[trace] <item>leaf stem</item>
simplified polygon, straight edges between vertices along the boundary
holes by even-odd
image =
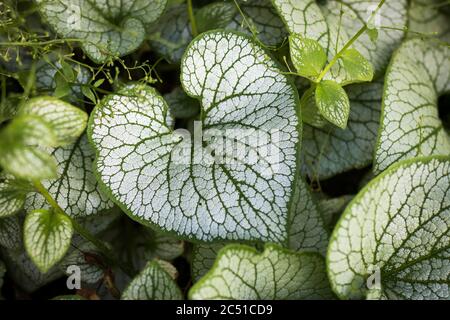
[[[86,40],[80,39],[73,39],[67,38],[69,39],[57,39],[45,41],[37,42],[0,42],[0,46],[42,46],[56,44],[61,44],[71,42],[82,42]]]
[[[57,212],[69,218],[76,232],[77,232],[84,238],[90,242],[96,247],[97,247],[110,264],[114,264],[120,267],[128,276],[132,277],[137,273],[131,267],[126,265],[115,259],[115,255],[103,242],[98,239],[85,228],[68,215],[65,212],[42,184],[42,183],[38,181],[33,182],[35,188],[46,200],[51,207]]]
[[[193,10],[192,0],[187,0],[187,6],[189,18],[191,26],[191,30],[193,37],[196,37],[198,35],[198,31],[194,13]]]
[[[330,62],[322,71],[318,77],[315,82],[318,83],[323,79],[328,72],[334,65],[347,49],[368,29],[367,23],[364,23],[364,24],[361,28],[345,45],[333,58]],[[374,10],[369,18],[370,21],[377,13],[383,5],[385,2],[385,0],[381,0],[378,5],[376,9]]]

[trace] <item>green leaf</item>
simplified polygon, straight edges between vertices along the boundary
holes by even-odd
[[[327,258],[330,281],[335,292],[340,298],[372,298],[395,299],[441,299],[448,300],[450,296],[449,272],[450,268],[450,159],[446,157],[431,157],[410,160],[394,165],[370,182],[354,199],[346,209],[331,237]]]
[[[64,76],[59,73],[55,73],[54,81],[56,85],[55,89],[53,93],[53,96],[60,99],[70,94],[71,90],[71,87],[64,77]]]
[[[74,67],[63,60],[60,63],[62,73],[67,81],[68,82],[73,82],[76,80],[76,76],[73,69],[73,68]]]
[[[333,81],[326,80],[319,83],[318,82],[315,93],[316,104],[321,115],[326,119],[340,128],[346,129],[350,111],[350,102],[348,97],[344,89],[340,85]]]
[[[321,72],[327,62],[327,58],[326,54],[324,50],[318,42],[312,39],[305,38],[299,34],[292,34],[289,36],[290,52],[291,58],[294,65],[299,75],[308,78],[316,78]]]
[[[195,17],[197,24],[198,32],[201,33],[206,31],[215,29],[224,28],[229,24],[236,14],[237,12],[235,5],[233,3],[223,2],[215,2],[202,7],[196,12]]]
[[[44,58],[37,63],[36,72],[36,90],[42,95],[52,95],[58,88],[58,82],[61,77],[62,62],[66,65],[67,69],[69,65],[74,74],[75,78],[70,81],[66,78],[62,78],[63,84],[69,87],[69,91],[65,94],[65,99],[71,103],[76,103],[83,99],[83,95],[81,91],[81,86],[88,83],[91,77],[90,71],[86,68],[78,64],[64,62],[64,61],[60,62],[55,56],[51,55]],[[57,98],[58,95],[54,94]]]
[[[352,83],[363,82],[368,82],[372,81],[374,74],[373,65],[362,55],[356,49],[350,48],[343,52],[340,58],[343,62],[343,66],[348,74],[349,78]]]
[[[166,270],[168,263],[164,263],[163,261],[153,261],[148,263],[144,270],[137,276],[133,279],[122,295],[121,299],[126,300],[181,300],[183,296],[180,290],[172,277]]]
[[[373,161],[373,156],[379,124],[383,84],[381,81],[368,84],[359,84],[346,87],[346,91],[349,97],[351,108],[347,128],[345,131],[333,126],[314,127],[307,125],[304,128],[302,147],[303,170],[312,180],[324,180],[332,177],[338,174],[355,169],[361,169],[371,165]]]
[[[307,124],[318,128],[322,128],[326,126],[329,122],[321,115],[316,104],[315,93],[315,88],[312,87],[305,91],[300,101],[300,105],[302,118],[303,122]]]
[[[12,216],[10,217],[4,217],[0,218],[0,245],[8,249],[17,249],[21,247],[22,241],[22,235],[21,228],[18,216]]]
[[[289,32],[299,34],[306,38],[317,40],[325,50],[329,61],[333,58],[342,48],[359,30],[367,21],[369,8],[379,5],[379,0],[360,0],[346,1],[344,5],[339,1],[293,0],[271,0],[284,21]],[[407,25],[407,14],[408,0],[386,1],[378,14],[384,26],[393,28],[380,28],[378,40],[375,45],[370,38],[370,34],[364,33],[352,46],[357,50],[372,64],[376,75],[381,75],[384,71],[394,50],[402,42],[405,32],[401,29]],[[340,59],[327,74],[324,79],[334,81],[342,85],[353,83],[352,77],[345,69]]]
[[[444,45],[439,44],[432,40],[425,41],[418,39],[406,41],[394,56],[388,69],[386,76],[381,118],[381,122],[375,154],[374,171],[378,173],[384,170],[397,161],[419,156],[442,155],[450,155],[450,136],[446,131],[439,116],[438,103],[438,97],[450,91],[450,48]]]
[[[56,165],[54,160],[45,152],[37,147],[38,144],[43,146],[56,145],[57,139],[55,134],[50,125],[39,116],[31,115],[22,115],[15,118],[4,128],[0,132],[0,164],[4,170],[10,173],[19,179],[30,180],[36,180],[52,178],[56,178]]]
[[[62,208],[65,213],[72,217],[83,217],[96,215],[112,207],[113,203],[100,191],[93,170],[94,150],[89,144],[85,134],[73,144],[50,150],[48,150],[56,161],[57,167],[58,178],[42,181],[43,185]],[[28,193],[24,207],[27,212],[33,210],[50,208],[44,197],[40,193],[35,192]]]
[[[327,281],[324,260],[320,255],[313,253],[294,253],[274,245],[266,245],[265,250],[261,253],[250,247],[242,245],[228,245],[220,251],[212,269],[189,290],[189,297],[196,300],[213,299],[232,299],[236,300],[245,299],[253,300],[260,299],[312,299],[331,298],[332,294]]]
[[[95,104],[97,103],[97,99],[94,93],[90,87],[85,85],[84,84],[81,88],[81,90],[84,96],[88,98],[91,102]]]
[[[97,1],[83,0],[75,2],[68,0],[37,0],[40,12],[45,21],[63,38],[69,38],[82,39],[81,46],[89,57],[96,63],[102,63],[117,56],[123,56],[137,49],[143,41],[146,33],[145,28],[157,19],[165,8],[166,0],[137,0],[127,1],[119,5],[113,0]]]
[[[82,134],[86,127],[88,117],[86,113],[80,109],[68,103],[53,97],[37,97],[29,100],[26,104],[22,106],[19,112],[20,114],[29,115],[35,115],[41,117],[44,121],[48,123],[55,134],[57,139],[56,146],[66,145],[72,143]]]
[[[378,29],[374,28],[370,29],[370,28],[366,30],[368,31],[366,31],[369,36],[370,40],[374,43],[376,43],[378,39],[379,35]]]
[[[136,85],[129,86],[114,95],[110,95],[97,106],[92,115],[89,128],[90,137],[98,152],[96,166],[100,180],[116,203],[133,218],[145,224],[156,225],[164,230],[175,232],[181,236],[201,240],[224,239],[239,239],[283,242],[286,238],[289,199],[292,193],[300,125],[296,113],[298,98],[296,90],[262,49],[247,37],[231,32],[216,31],[202,34],[192,42],[182,61],[181,70],[183,87],[190,96],[196,97],[202,102],[203,120],[203,138],[208,149],[197,143],[193,149],[190,139],[183,140],[180,133],[174,134],[171,123],[167,121],[168,104],[152,88]],[[239,138],[245,150],[237,159],[229,157],[221,144],[208,137],[214,136],[219,130],[223,134],[229,142]],[[255,149],[273,148],[271,154],[277,154],[276,171],[271,165],[273,158],[262,153],[251,166],[241,163],[243,158],[252,156],[249,151]],[[255,129],[266,138],[258,144],[253,138],[243,142],[241,137],[255,134]],[[278,137],[275,141],[269,132],[277,131]],[[211,149],[215,150],[215,156],[211,156]]]
[[[64,215],[51,210],[36,210],[29,213],[25,219],[24,228],[24,242],[25,248],[28,254],[37,267],[44,273],[50,270],[55,264],[59,262],[66,253],[69,248],[73,232],[73,227],[70,219]]]
[[[2,174],[0,176],[0,218],[12,215],[18,212],[23,206],[25,202],[25,197],[27,192],[30,188],[24,183],[9,176]]]

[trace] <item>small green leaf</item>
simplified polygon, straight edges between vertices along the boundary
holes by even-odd
[[[379,35],[378,29],[374,28],[370,29],[368,29],[367,32],[371,41],[374,43],[376,43],[378,39]]]
[[[64,75],[65,79],[68,83],[74,82],[76,80],[76,76],[73,69],[73,66],[72,66],[63,60],[60,61],[62,74]]]
[[[324,259],[321,255],[314,253],[295,253],[274,245],[266,245],[264,251],[260,253],[251,247],[243,245],[229,245],[219,251],[217,258],[211,270],[190,289],[189,296],[193,300],[216,299],[231,299],[236,300],[247,299],[251,300],[262,299],[325,299],[333,297],[327,279]]]
[[[54,77],[54,81],[56,85],[54,92],[53,91],[53,96],[57,98],[62,98],[69,95],[71,91],[71,87],[64,77],[64,76],[57,72]]]
[[[36,210],[29,213],[25,219],[24,228],[24,242],[25,248],[28,254],[37,267],[44,273],[61,260],[69,248],[73,232],[73,227],[70,219],[64,215],[52,210]]]
[[[57,138],[49,124],[39,116],[31,115],[22,115],[17,117],[0,132],[0,164],[4,170],[18,178],[28,180],[37,180],[55,178],[57,174],[55,161],[44,151],[36,146],[49,146],[57,144]]]
[[[349,78],[348,82],[356,83],[359,82],[369,82],[373,80],[374,72],[372,64],[358,51],[356,49],[350,48],[343,52],[340,58],[347,73]]]
[[[299,34],[291,34],[289,37],[290,49],[290,53],[292,61],[299,75],[308,78],[316,78],[320,73],[324,67],[327,61],[327,57],[325,52],[320,43],[312,39],[308,39],[303,36]]]
[[[160,261],[151,261],[147,265],[141,273],[133,279],[123,293],[121,299],[126,300],[181,300],[183,296],[175,281],[171,275],[172,271],[168,272],[167,267],[168,264],[173,269],[175,268],[166,262]]]
[[[44,56],[37,64],[36,71],[36,89],[41,95],[52,95],[56,97],[63,96],[65,97],[63,98],[71,103],[78,103],[82,98],[81,85],[88,83],[91,77],[91,74],[88,68],[71,62],[69,63],[65,62],[65,64],[71,68],[76,76],[69,82],[66,76],[62,77],[62,66],[59,58],[53,54],[49,54],[48,56]],[[69,87],[70,91],[68,93],[63,91],[68,89],[65,87]],[[55,90],[63,92],[55,94]],[[63,84],[58,85],[59,81]]]
[[[197,24],[198,32],[201,33],[210,30],[214,29],[225,28],[229,24],[236,14],[237,12],[235,5],[233,3],[223,2],[215,2],[202,7],[196,12],[195,17]]]
[[[380,1],[374,0],[330,1],[303,0],[271,0],[282,18],[289,32],[301,34],[306,38],[317,40],[325,51],[329,62],[353,36],[367,23],[368,9],[376,7]],[[372,64],[377,74],[381,75],[389,62],[392,53],[403,40],[405,32],[404,28],[408,23],[408,0],[398,0],[394,1],[386,1],[377,15],[386,25],[393,28],[379,28],[379,40],[374,44],[366,32],[354,42],[353,47],[363,54]],[[340,58],[323,79],[335,81],[341,85],[351,84],[352,79],[344,67]]]
[[[0,175],[0,217],[4,217],[9,216],[14,214],[22,208],[24,204],[27,191],[29,191],[28,185],[25,184],[18,180],[8,177],[4,175]]]
[[[99,87],[104,83],[105,79],[103,78],[101,78],[94,82],[93,86],[97,88],[98,87]]]
[[[340,85],[333,81],[326,80],[319,83],[316,88],[315,94],[316,104],[320,113],[321,113],[323,117],[340,128],[345,129],[347,125],[348,120],[350,111],[350,104],[349,99],[344,89]]]
[[[320,113],[318,109],[316,104],[315,93],[315,88],[310,88],[304,93],[300,101],[301,113],[303,122],[304,122],[314,127],[321,128],[325,127],[329,123]]]
[[[304,126],[302,145],[302,156],[303,170],[312,180],[323,180],[328,179],[338,174],[355,169],[361,169],[371,165],[373,161],[373,155],[379,126],[383,84],[382,78],[381,81],[351,85],[345,88],[347,94],[349,98],[351,107],[349,118],[346,131],[337,127],[329,125],[324,128],[308,126]]]
[[[80,109],[68,103],[53,97],[39,97],[31,99],[24,105],[20,108],[20,114],[31,115],[35,115],[40,117],[50,125],[57,138],[56,146],[66,145],[72,143],[82,134],[86,127],[88,117],[86,113]]]
[[[89,99],[92,103],[96,104],[97,102],[97,101],[96,97],[94,93],[90,87],[86,85],[83,85],[81,88],[83,95]],[[100,79],[103,80],[105,79]]]

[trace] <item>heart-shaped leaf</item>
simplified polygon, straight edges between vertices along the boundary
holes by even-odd
[[[371,182],[357,195],[344,212],[332,235],[328,252],[328,263],[329,277],[335,292],[342,298],[350,298],[425,299],[450,299],[449,273],[450,263],[450,158],[424,158],[410,160],[392,166]]]
[[[333,81],[325,80],[317,84],[315,91],[315,97],[316,105],[321,115],[326,119],[340,128],[346,129],[350,111],[350,102],[347,94],[343,88],[340,85]]]
[[[41,272],[46,273],[63,257],[69,248],[73,232],[73,227],[70,219],[66,216],[52,210],[36,210],[29,213],[25,219],[24,228],[24,244],[27,252],[32,260],[40,270]]]
[[[174,134],[172,126],[167,120],[168,106],[162,98],[154,89],[138,85],[128,86],[117,94],[109,96],[97,106],[92,115],[89,130],[92,141],[98,152],[96,167],[100,180],[115,201],[132,217],[143,223],[151,224],[186,237],[202,240],[225,239],[239,239],[284,242],[287,236],[289,203],[293,190],[300,125],[296,113],[298,98],[296,90],[264,51],[247,37],[230,32],[215,32],[201,34],[190,46],[181,64],[182,84],[188,94],[199,99],[202,105],[201,129],[194,132],[194,142],[181,133]],[[228,152],[220,142],[237,143],[238,152]]]
[[[58,179],[41,181],[43,185],[64,211],[67,214],[72,217],[82,217],[94,215],[112,207],[113,203],[99,190],[98,185],[93,172],[94,151],[87,141],[87,137],[83,134],[74,144],[50,150],[51,155],[57,162]],[[32,192],[27,195],[26,202],[24,207],[27,212],[43,208],[47,209],[50,208],[44,197],[39,193]]]
[[[353,83],[360,82],[368,82],[372,81],[374,74],[373,67],[369,61],[355,49],[351,48],[344,51],[340,58],[342,60],[343,66],[349,77]]]
[[[170,267],[174,269],[174,267],[169,264],[162,261],[153,261],[148,263],[144,270],[136,277],[131,282],[122,295],[121,299],[126,300],[181,300],[183,297],[181,292],[171,275],[167,272],[167,268]]]
[[[225,299],[241,300],[272,299],[316,299],[331,298],[332,294],[326,275],[324,257],[314,253],[294,253],[273,245],[266,245],[265,250],[261,253],[250,247],[243,245],[228,245],[220,251],[212,269],[189,290],[189,297],[196,300]]]
[[[326,51],[328,59],[331,60],[336,54],[359,30],[366,23],[371,13],[379,4],[379,0],[354,0],[343,3],[338,1],[294,0],[271,0],[284,21],[289,32],[299,34],[306,38],[316,39]],[[376,19],[383,26],[388,26],[393,28],[382,28],[378,30],[379,35],[376,43],[374,44],[367,33],[358,38],[353,47],[374,66],[375,74],[381,74],[384,70],[394,49],[401,43],[405,32],[401,29],[407,25],[407,0],[401,0],[397,1],[386,1],[378,13]],[[325,76],[325,80],[332,80],[344,85],[354,82],[353,76],[347,72],[340,59]]]
[[[450,90],[450,48],[444,45],[437,44],[434,40],[424,41],[417,38],[404,43],[394,56],[386,75],[380,127],[375,155],[374,172],[379,173],[397,161],[419,156],[442,155],[450,155],[450,136],[446,131],[439,117],[438,104],[438,97]]]
[[[96,63],[102,63],[117,56],[123,56],[137,49],[144,39],[146,32],[146,27],[157,19],[165,8],[166,0],[130,0],[119,4],[113,0],[98,1],[84,0],[77,1],[67,0],[37,0],[40,12],[48,24],[63,38],[70,38],[81,39],[82,46],[87,55]]]

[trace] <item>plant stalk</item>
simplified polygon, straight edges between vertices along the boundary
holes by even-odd
[[[367,23],[364,23],[364,24],[361,28],[345,45],[333,58],[330,62],[322,71],[318,77],[315,82],[318,83],[323,79],[328,72],[334,65],[343,54],[368,28]],[[372,13],[369,19],[369,20],[373,18],[381,8],[385,2],[385,0],[381,0],[377,7]]]
[[[191,30],[193,37],[196,37],[198,35],[198,31],[195,16],[193,10],[192,0],[187,0],[188,13],[191,26]]]

